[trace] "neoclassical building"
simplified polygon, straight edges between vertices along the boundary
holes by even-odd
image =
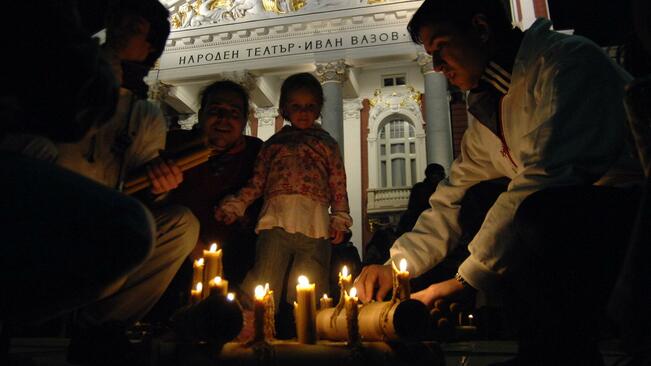
[[[298,72],[311,72],[321,81],[326,97],[320,124],[340,143],[348,176],[348,191],[354,224],[352,241],[362,254],[364,245],[370,238],[370,223],[395,223],[406,206],[411,185],[423,179],[427,163],[437,162],[448,169],[455,156],[461,136],[468,124],[463,93],[450,89],[444,76],[432,71],[431,60],[421,47],[412,43],[405,27],[422,1],[394,0],[160,0],[170,11],[173,28],[161,59],[148,78],[151,89],[168,114],[186,129],[196,122],[199,92],[209,83],[221,79],[231,79],[244,84],[251,93],[254,109],[245,132],[265,140],[286,123],[277,113],[280,86],[285,77]],[[524,29],[538,16],[548,16],[547,0],[504,0],[511,12],[514,24]]]

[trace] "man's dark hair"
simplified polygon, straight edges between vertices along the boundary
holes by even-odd
[[[426,167],[425,174],[426,177],[429,177],[433,175],[443,178],[445,177],[445,170],[443,166],[439,164],[435,163],[431,163]]]
[[[465,31],[472,28],[472,18],[477,14],[482,14],[486,16],[487,20],[495,32],[499,33],[509,31],[512,27],[511,22],[506,12],[501,0],[425,0],[418,10],[415,12],[407,26],[407,29],[413,42],[421,45],[423,41],[420,37],[420,32],[423,27],[438,24],[444,22],[448,22],[454,25],[461,31]]]
[[[213,83],[208,86],[202,91],[201,96],[201,102],[200,107],[201,109],[205,108],[207,101],[209,96],[221,92],[230,92],[238,94],[241,98],[243,102],[244,110],[244,115],[248,120],[249,108],[249,95],[245,88],[240,84],[230,80],[221,80]]]
[[[296,91],[303,90],[308,92],[316,98],[319,106],[319,112],[323,106],[324,101],[323,90],[319,81],[311,73],[298,73],[290,76],[284,81],[281,87],[279,106],[283,114],[285,113],[284,109],[290,94]],[[283,115],[283,118],[287,119],[285,115]]]
[[[154,50],[143,63],[149,68],[151,68],[164,50],[166,40],[170,32],[170,24],[168,20],[169,14],[168,10],[157,0],[118,0],[109,8],[106,23],[106,41],[109,46],[115,49],[119,49],[125,47],[128,40],[136,33],[139,22],[145,19],[150,25],[150,29],[148,35],[148,40]]]

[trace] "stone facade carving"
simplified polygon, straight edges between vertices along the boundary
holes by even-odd
[[[172,29],[180,29],[201,26],[211,24],[225,23],[243,20],[255,20],[297,13],[309,13],[326,9],[358,6],[362,4],[370,5],[398,0],[182,0],[170,7]]]
[[[363,107],[361,98],[356,98],[354,99],[345,99],[343,102],[343,115],[344,121],[349,120],[359,120],[360,116],[360,112]]]
[[[432,57],[428,54],[424,52],[419,52],[417,56],[417,62],[420,67],[422,73],[425,74],[430,72],[434,72],[433,70]]]
[[[258,119],[258,123],[262,126],[269,125],[273,125],[278,114],[278,109],[275,107],[259,107],[255,109],[255,117]]]
[[[392,93],[386,93],[381,89],[376,90],[373,97],[369,101],[371,106],[370,117],[372,121],[374,119],[385,111],[390,110],[394,112],[398,112],[402,110],[407,110],[417,116],[421,116],[420,101],[421,97],[421,93],[417,91],[411,86],[409,86],[390,92]]]
[[[347,76],[347,69],[348,67],[345,63],[343,59],[325,63],[316,63],[316,68],[315,73],[317,77],[321,83],[330,82],[338,82],[342,83],[346,80]]]
[[[196,125],[198,122],[198,114],[195,113],[184,119],[178,121],[178,125],[179,124],[181,129],[186,130],[191,130],[195,124]]]

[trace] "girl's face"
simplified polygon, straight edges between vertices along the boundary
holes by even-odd
[[[319,116],[321,107],[316,97],[304,90],[298,90],[289,94],[285,107],[283,108],[285,117],[291,122],[294,127],[301,129],[306,129],[313,126],[315,121]]]

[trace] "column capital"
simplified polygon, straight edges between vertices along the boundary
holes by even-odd
[[[328,82],[336,82],[343,83],[347,78],[347,71],[349,66],[345,64],[345,60],[340,59],[335,61],[325,62],[316,62],[316,68],[315,73],[317,77],[322,84]]]
[[[278,114],[278,109],[275,107],[256,107],[255,110],[255,116],[258,120],[260,125],[273,125]]]
[[[344,120],[351,119],[359,119],[361,110],[363,108],[362,99],[358,98],[353,99],[345,99],[343,102],[343,112]]]
[[[420,67],[422,74],[426,74],[434,72],[433,67],[432,61],[432,57],[431,56],[424,52],[419,52],[417,56],[417,62]]]
[[[160,103],[165,97],[168,93],[169,85],[162,83],[160,80],[157,79],[153,80],[145,80],[148,86],[147,97],[148,100],[154,103]]]

